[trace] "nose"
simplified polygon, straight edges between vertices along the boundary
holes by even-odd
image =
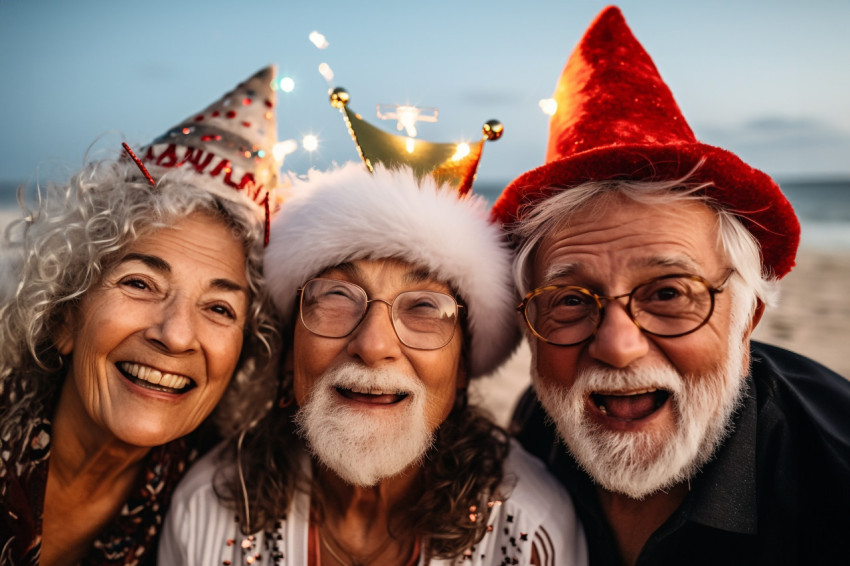
[[[595,335],[591,340],[588,349],[589,354],[597,360],[609,366],[617,368],[624,368],[647,354],[649,349],[649,342],[646,336],[629,316],[624,305],[618,300],[610,300],[606,306],[602,319]]]
[[[401,355],[401,343],[397,336],[390,317],[390,305],[382,300],[374,300],[369,302],[369,307],[363,319],[349,338],[347,350],[350,355],[359,359],[365,364],[372,367],[397,358]]]
[[[154,343],[161,349],[169,353],[182,353],[194,351],[199,348],[199,339],[196,325],[197,321],[194,305],[178,296],[173,296],[162,303],[156,319],[145,331],[145,338]]]

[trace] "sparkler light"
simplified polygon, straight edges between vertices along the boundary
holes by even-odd
[[[470,147],[468,143],[462,142],[457,145],[456,150],[454,154],[451,159],[454,161],[458,161],[469,155],[470,151]]]
[[[295,86],[295,83],[293,79],[289,77],[282,77],[279,82],[279,86],[280,90],[287,93],[292,92]]]
[[[312,31],[308,36],[310,41],[319,49],[326,49],[329,45],[324,35],[317,31]]]
[[[386,120],[393,119],[397,120],[397,130],[404,130],[409,137],[416,137],[417,133],[416,122],[438,122],[438,112],[437,108],[423,108],[407,105],[395,105],[379,104],[377,107],[377,118]]]
[[[327,63],[323,62],[319,64],[318,71],[326,81],[331,84],[334,77],[334,73],[330,66]]]
[[[303,137],[302,142],[302,147],[307,151],[311,152],[317,150],[319,145],[318,138],[314,135],[310,134]]]
[[[557,110],[557,101],[552,98],[547,99],[541,99],[538,104],[542,111],[546,114],[550,116],[554,115]]]

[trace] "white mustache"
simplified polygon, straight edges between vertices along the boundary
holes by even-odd
[[[328,388],[340,388],[362,393],[379,394],[386,393],[400,395],[424,395],[424,386],[420,380],[408,375],[383,369],[372,369],[353,363],[349,363],[338,367],[324,374],[316,384],[315,388],[323,387]]]
[[[665,390],[676,398],[681,394],[683,386],[682,379],[675,370],[667,366],[655,365],[642,368],[616,369],[599,368],[593,367],[582,370],[578,375],[573,387],[579,389],[584,397],[592,393],[636,393],[657,390]]]

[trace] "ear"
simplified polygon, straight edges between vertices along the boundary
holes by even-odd
[[[467,388],[469,383],[468,372],[465,364],[462,359],[458,367],[457,375],[456,379],[457,389],[459,390]]]
[[[75,329],[69,320],[71,317],[69,312],[65,311],[58,329],[53,334],[54,344],[58,352],[62,355],[67,355],[73,352],[75,340]]]
[[[294,371],[293,348],[289,347],[286,352],[284,356],[283,363],[281,368],[284,373],[293,373]]]
[[[759,323],[764,313],[765,308],[765,304],[758,298],[757,303],[748,328],[745,334],[745,339],[749,339],[750,336]]]

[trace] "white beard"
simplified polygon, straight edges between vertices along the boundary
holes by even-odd
[[[631,369],[591,368],[580,373],[571,388],[567,389],[540,378],[536,370],[536,363],[532,362],[532,379],[542,404],[555,423],[562,439],[580,466],[605,489],[639,499],[689,479],[709,460],[730,431],[731,417],[741,402],[744,389],[743,366],[746,353],[743,341],[730,339],[729,355],[721,368],[703,374],[682,376],[668,365]],[[635,390],[646,387],[655,387],[671,393],[666,403],[671,403],[676,417],[673,430],[668,429],[643,432],[604,430],[593,423],[588,413],[587,402],[591,391]]]
[[[295,422],[299,434],[307,440],[309,450],[322,463],[348,483],[364,487],[374,486],[382,480],[397,475],[409,467],[421,461],[434,440],[434,434],[428,427],[425,411],[425,387],[417,378],[385,370],[371,369],[355,364],[345,364],[324,373],[316,383],[308,399],[295,415]],[[403,406],[377,415],[352,408],[341,401],[336,387],[347,388],[371,388],[408,393]]]

